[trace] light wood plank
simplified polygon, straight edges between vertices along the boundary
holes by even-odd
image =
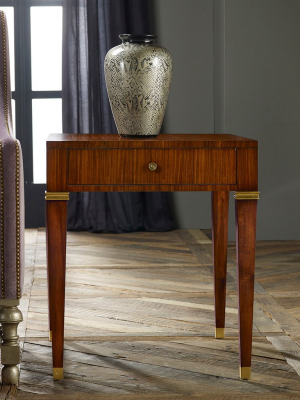
[[[65,381],[53,383],[51,369],[51,345],[47,339],[48,329],[47,292],[45,246],[45,230],[26,231],[26,276],[25,291],[21,304],[24,320],[20,328],[23,349],[18,400],[57,399],[148,400],[217,399],[291,399],[300,397],[300,346],[300,296],[297,290],[299,275],[296,259],[299,254],[299,242],[258,242],[257,250],[252,367],[252,378],[249,382],[238,380],[238,335],[237,302],[234,244],[229,243],[226,314],[226,339],[214,340],[213,276],[210,231],[183,230],[161,233],[141,232],[117,235],[68,232],[66,308]],[[2,388],[0,399],[16,399],[16,388]]]

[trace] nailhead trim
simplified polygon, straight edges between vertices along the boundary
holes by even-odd
[[[3,81],[4,101],[4,106],[5,120],[8,132],[11,136],[11,134],[9,126],[9,116],[8,103],[7,82],[7,67],[6,62],[7,64],[6,55],[6,30],[5,19],[5,15],[3,11],[1,11],[2,32],[3,50]]]
[[[20,183],[19,179],[20,175],[20,154],[19,143],[16,139],[15,141],[16,155],[16,164],[15,181],[16,209],[16,266],[17,288],[17,298],[19,299],[21,298],[20,279],[20,191],[19,193]]]
[[[21,296],[20,283],[20,195],[19,191],[20,187],[20,182],[19,178],[20,174],[20,155],[19,142],[15,139],[16,159],[15,182],[16,210],[16,268],[17,286],[16,290],[18,300]],[[1,240],[0,244],[1,252],[1,282],[2,298],[5,299],[5,266],[4,243],[4,183],[3,152],[2,140],[0,141],[0,197],[1,201],[0,210],[0,222]],[[6,47],[6,32],[5,15],[3,11],[1,11],[2,34],[3,48],[3,83],[4,105],[4,109],[5,121],[8,133],[11,135],[9,124],[8,90],[7,87],[7,70]]]
[[[4,300],[5,298],[5,267],[4,246],[4,182],[3,155],[3,150],[2,141],[0,141],[0,197],[1,201],[0,210],[0,222],[1,240],[0,244],[1,252],[1,296]]]

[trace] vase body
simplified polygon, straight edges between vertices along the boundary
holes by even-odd
[[[105,76],[108,95],[113,114],[119,135],[140,137],[147,136],[155,136],[159,134],[166,108],[172,75],[172,59],[170,53],[164,48],[155,44],[155,40],[156,36],[150,35],[125,35],[119,35],[123,42],[122,44],[111,49],[107,54],[105,60]]]

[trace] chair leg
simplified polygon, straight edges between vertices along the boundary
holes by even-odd
[[[2,326],[1,355],[1,363],[3,364],[2,373],[2,385],[9,385],[18,384],[19,378],[19,369],[17,365],[20,364],[20,348],[18,342],[19,337],[17,334],[18,325],[23,319],[21,312],[16,305],[4,305],[0,303],[0,322]],[[9,304],[9,300],[7,300],[5,304]],[[12,300],[12,304],[16,303]]]

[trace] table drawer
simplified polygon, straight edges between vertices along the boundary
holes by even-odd
[[[236,149],[69,149],[69,185],[126,185],[131,184],[135,185],[164,184],[236,184]],[[158,167],[154,170],[150,170],[149,165],[154,162]]]

